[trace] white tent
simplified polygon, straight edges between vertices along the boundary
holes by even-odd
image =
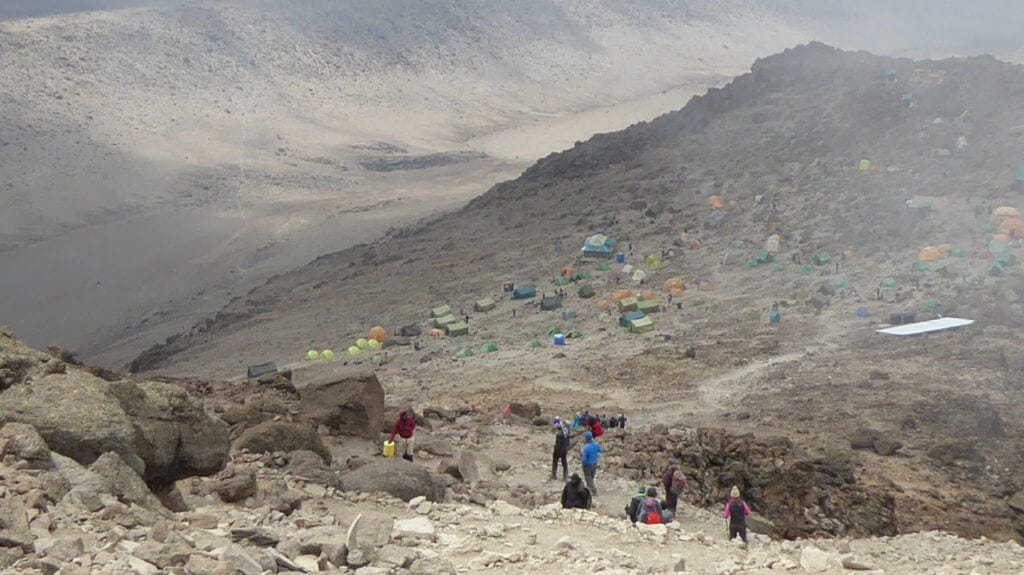
[[[630,274],[634,271],[634,267],[631,264],[627,264],[623,266],[622,271],[623,274]]]
[[[639,282],[644,280],[647,278],[647,274],[641,270],[635,270],[632,276],[632,280],[635,282]]]

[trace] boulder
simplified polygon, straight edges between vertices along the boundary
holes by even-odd
[[[318,454],[310,451],[300,450],[287,454],[288,462],[283,469],[290,474],[325,486],[338,487],[339,482],[336,472],[330,468]]]
[[[883,436],[875,441],[873,444],[873,449],[878,455],[889,456],[894,455],[897,451],[903,447],[902,443],[893,439]]]
[[[463,480],[468,483],[473,484],[483,480],[488,480],[492,478],[494,466],[490,459],[483,455],[475,452],[465,451],[460,454],[458,461],[458,467],[459,473]]]
[[[21,499],[8,492],[5,497],[0,498],[0,547],[19,548],[27,553],[33,551],[33,538],[29,526],[27,511]]]
[[[242,501],[256,494],[258,487],[256,476],[253,470],[246,468],[229,467],[219,474],[217,478],[210,484],[209,489],[211,493],[215,493],[221,500],[227,503]]]
[[[375,438],[382,428],[385,414],[384,392],[374,372],[349,369],[344,371],[335,370],[325,374],[319,370],[302,371],[295,373],[300,396],[299,409],[301,416],[319,425],[323,425],[338,434]]]
[[[1024,513],[1024,490],[1022,490],[1017,492],[1014,496],[1010,498],[1008,505],[1017,512]]]
[[[400,458],[387,458],[374,461],[340,477],[341,487],[344,491],[358,491],[366,493],[381,492],[387,493],[406,501],[418,496],[423,496],[432,501],[440,501],[443,496],[443,490],[426,469]]]
[[[450,440],[446,438],[434,436],[424,431],[417,431],[416,436],[416,451],[429,453],[433,455],[444,457],[450,457],[454,455],[454,448]]]
[[[50,454],[50,450],[45,441],[31,425],[23,423],[12,422],[4,425],[0,430],[0,459],[5,459],[9,456],[27,463],[30,469],[48,469],[54,467]]]
[[[511,414],[531,420],[540,416],[541,414],[541,407],[537,402],[523,403],[514,402],[509,404]]]
[[[838,566],[841,570],[841,563],[838,556],[826,552],[812,546],[804,548],[801,552],[800,557],[800,564],[807,573],[817,573],[834,572]]]
[[[111,391],[130,420],[135,431],[135,450],[145,463],[143,478],[152,487],[166,486],[181,478],[213,474],[221,470],[228,460],[230,448],[229,427],[222,421],[207,414],[199,400],[190,396],[186,390],[173,384],[146,382],[136,384],[132,382],[117,382],[110,384]]]
[[[119,455],[113,452],[109,452],[100,456],[88,469],[106,480],[110,488],[110,492],[123,502],[130,503],[153,509],[164,509],[159,500],[155,497],[141,477],[123,461]]]
[[[130,467],[140,473],[144,473],[146,465],[135,449],[135,431],[131,421],[112,394],[110,383],[83,372],[72,370],[66,373],[47,375],[31,382],[12,386],[0,395],[0,411],[7,422],[18,422],[30,425],[38,432],[52,451],[68,456],[85,465],[92,464],[103,452],[116,451]]]
[[[392,533],[392,539],[422,540],[433,541],[436,539],[436,531],[431,521],[425,517],[420,516],[409,519],[401,519],[395,521]]]
[[[185,565],[189,561],[191,551],[186,547],[179,543],[174,543],[166,544],[151,540],[144,540],[136,548],[132,550],[132,555],[147,562],[156,566],[161,569],[167,569],[171,567],[180,567]]]
[[[861,428],[854,432],[850,438],[850,444],[852,449],[873,449],[875,442],[882,438],[882,435],[880,431],[865,428]]]
[[[248,429],[236,440],[234,446],[236,450],[247,450],[254,453],[264,453],[302,451],[307,451],[315,453],[325,462],[330,463],[332,459],[330,452],[317,432],[311,425],[291,423],[282,421],[266,421]]]
[[[423,557],[415,560],[409,568],[410,575],[456,575],[457,571],[455,567],[450,561],[436,557]]]

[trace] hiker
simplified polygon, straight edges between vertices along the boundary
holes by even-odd
[[[654,486],[646,489],[646,495],[638,506],[636,522],[647,524],[659,524],[669,522],[662,508],[661,502],[657,499],[657,490]]]
[[[595,440],[592,431],[587,431],[584,436],[585,444],[582,449],[581,457],[581,461],[587,485],[592,495],[597,496],[597,491],[595,481],[595,477],[599,459],[602,448]]]
[[[563,509],[590,509],[592,502],[591,491],[584,485],[578,473],[574,473],[563,488],[561,499],[561,504]]]
[[[514,307],[512,310],[512,314],[513,320],[516,316],[516,310]]]
[[[678,498],[686,488],[686,479],[684,474],[679,470],[676,459],[670,457],[667,462],[670,466],[662,478],[662,484],[665,490],[666,494],[665,508],[670,511],[675,515],[677,514]]]
[[[415,414],[410,406],[400,412],[399,417],[392,428],[389,441],[394,442],[396,435],[402,439],[403,449],[403,453],[402,457],[408,461],[413,462],[414,439],[415,427],[416,429]]]
[[[626,418],[623,413],[620,413],[618,418],[619,426],[620,429],[625,429],[627,419]]]
[[[581,412],[576,412],[572,422],[572,427],[573,429],[577,429],[581,426],[582,422],[582,417],[580,413]]]
[[[469,324],[470,318],[469,314],[465,314],[464,317],[465,323]]]
[[[728,519],[729,540],[733,540],[738,535],[746,545],[747,541],[747,532],[746,519],[750,514],[750,509],[748,505],[740,496],[740,491],[738,486],[733,486],[730,493],[730,498],[726,504],[723,513],[723,518]]]
[[[591,432],[594,438],[600,438],[604,433],[604,429],[600,417],[591,417],[590,428]]]
[[[618,427],[618,421],[617,417],[613,415],[610,419],[608,425],[609,429],[613,429]]]
[[[646,490],[644,486],[639,486],[636,493],[625,508],[626,513],[632,524],[636,524],[639,515],[640,505],[646,495]]]
[[[553,480],[557,479],[557,468],[560,460],[562,469],[562,478],[564,482],[567,478],[567,456],[570,445],[570,432],[568,428],[562,421],[560,417],[555,417],[553,423],[555,430],[555,442],[553,450],[551,475],[549,479]]]

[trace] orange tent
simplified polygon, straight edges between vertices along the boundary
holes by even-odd
[[[672,288],[674,289],[670,290],[671,295],[675,298],[681,298],[685,297],[685,292],[683,289],[677,288]]]
[[[649,290],[645,290],[640,293],[640,297],[645,300],[658,300],[658,294],[653,291]]]
[[[703,280],[698,283],[698,289],[702,291],[709,292],[713,290],[714,288],[713,284],[709,281]]]
[[[431,329],[428,333],[430,337],[441,337],[444,335],[444,331],[440,329],[434,328],[435,329]]]
[[[387,337],[387,332],[383,327],[379,326],[375,326],[369,331],[369,335],[368,339],[373,339],[379,342],[383,343]]]
[[[935,261],[939,259],[941,255],[940,251],[936,248],[930,246],[925,248],[920,251],[918,257],[918,261],[927,262]]]
[[[606,310],[612,307],[612,303],[608,300],[601,299],[603,300],[597,300],[597,307],[602,310]]]
[[[708,203],[712,209],[718,210],[723,208],[723,204],[720,198],[716,195],[713,195],[708,198]]]
[[[1001,207],[997,207],[993,212],[993,219],[1008,218],[1020,218],[1021,216],[1020,212],[1016,208],[1007,206],[1003,206]]]
[[[999,226],[999,233],[1007,236],[1012,239],[1024,238],[1024,221],[1019,218],[1009,218],[1002,221]]]
[[[684,280],[680,277],[672,277],[665,281],[663,285],[663,290],[667,292],[671,292],[675,289],[679,289],[681,290],[685,289],[685,284]]]
[[[566,266],[561,269],[561,275],[564,276],[572,275],[574,273],[574,269],[570,266]]]
[[[631,297],[633,297],[633,293],[628,289],[618,289],[612,292],[611,299],[617,301]]]

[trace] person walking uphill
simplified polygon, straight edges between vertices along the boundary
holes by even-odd
[[[563,474],[562,475],[563,481],[567,480],[568,475],[567,470],[567,459],[570,443],[570,433],[567,426],[563,424],[560,418],[556,417],[553,422],[555,429],[555,442],[553,450],[551,475],[549,479],[553,480],[557,479],[557,471],[558,463],[561,462]]]
[[[733,486],[730,493],[730,498],[726,504],[723,513],[723,518],[728,519],[729,531],[729,539],[731,540],[738,536],[740,537],[745,545],[747,542],[747,522],[746,518],[750,515],[750,509],[746,502],[740,496],[740,491],[737,486]]]
[[[599,459],[602,449],[600,445],[595,441],[593,433],[589,431],[584,434],[585,444],[582,449],[581,461],[587,485],[592,495],[597,496],[597,491],[595,481],[595,477]]]
[[[669,467],[662,479],[662,484],[666,493],[666,509],[670,511],[675,515],[677,514],[678,499],[680,494],[686,489],[686,479],[683,473],[678,469],[677,462],[674,458],[669,458],[668,463]]]
[[[414,436],[416,425],[413,409],[410,407],[401,411],[398,419],[393,426],[390,435],[390,441],[394,442],[396,435],[402,439],[403,446],[402,450],[403,454],[402,457],[408,461],[413,462]]]

